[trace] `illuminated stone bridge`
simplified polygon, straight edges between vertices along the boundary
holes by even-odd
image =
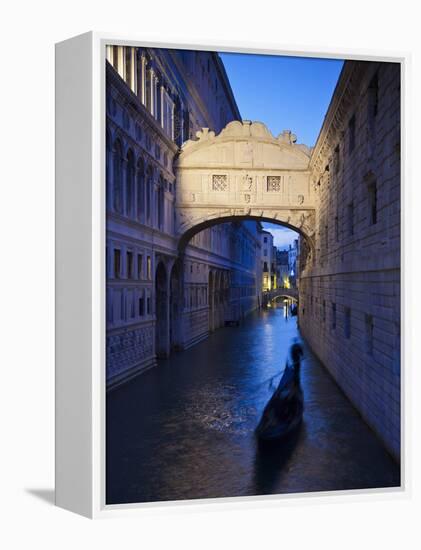
[[[305,145],[296,144],[296,137],[289,131],[285,131],[275,138],[262,122],[236,121],[230,123],[217,135],[205,128],[198,132],[196,141],[189,140],[183,146],[177,162],[176,232],[180,240],[180,249],[184,247],[194,234],[212,225],[236,220],[253,219],[278,223],[297,231],[307,239],[310,253],[314,250],[315,222],[315,199],[310,178],[310,162],[311,150]]]

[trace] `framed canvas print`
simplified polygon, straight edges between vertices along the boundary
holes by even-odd
[[[401,252],[402,178],[405,57],[329,52],[294,52],[209,45],[164,44],[91,33],[57,44],[56,67],[57,294],[56,429],[56,504],[93,518],[138,506],[174,503],[202,503],[317,495],[392,493],[404,490],[404,383],[401,339],[402,307]]]

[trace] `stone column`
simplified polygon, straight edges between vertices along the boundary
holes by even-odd
[[[122,46],[118,46],[117,49],[117,70],[121,77],[125,80],[124,54],[124,50]]]
[[[181,116],[180,125],[180,143],[183,144],[184,142],[184,106],[182,102],[180,102],[180,118]]]
[[[150,85],[151,105],[151,112],[152,116],[155,116],[155,74],[153,69],[151,67],[150,72]]]
[[[158,209],[159,191],[159,187],[158,183],[154,180],[152,187],[152,200],[151,204],[152,208],[152,227],[155,227],[159,229]]]
[[[137,65],[136,50],[133,46],[131,49],[131,64],[130,68],[131,72],[131,86],[132,90],[136,95],[137,93]]]
[[[175,106],[174,102],[172,102],[171,109],[171,139],[174,140],[174,122],[175,110]]]
[[[124,215],[127,211],[127,161],[124,157],[121,162],[122,162],[121,179],[122,177],[121,184],[121,204],[120,202],[121,210],[121,214],[123,214]]]
[[[138,169],[137,164],[134,164],[132,178],[133,176],[132,186],[133,184],[132,193],[133,191],[132,198],[132,211],[134,219],[138,219]]]
[[[142,55],[141,58],[141,67],[140,69],[141,73],[140,94],[140,99],[143,105],[146,105],[146,59],[144,55]]]
[[[159,112],[158,103],[159,99],[158,92],[158,77],[155,75],[153,90],[154,95],[155,99],[154,98],[155,111],[154,115],[156,119],[157,120],[158,120]]]
[[[111,65],[113,64],[113,47],[109,45],[107,45],[106,48],[106,58]]]
[[[162,127],[164,128],[164,88],[161,84],[160,89],[160,93],[161,111],[161,118],[160,122]]]

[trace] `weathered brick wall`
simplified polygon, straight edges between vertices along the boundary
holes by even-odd
[[[386,63],[347,62],[343,71],[314,151],[312,160],[314,185],[317,193],[317,226],[315,238],[316,248],[311,269],[300,279],[300,327],[310,345],[360,412],[396,458],[400,458],[400,68],[398,64]]]

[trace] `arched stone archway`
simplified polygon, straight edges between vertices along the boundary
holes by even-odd
[[[271,301],[275,301],[279,299],[286,299],[290,300],[294,302],[298,302],[298,296],[293,296],[289,294],[285,294],[281,293],[282,294],[277,294],[271,298]]]

